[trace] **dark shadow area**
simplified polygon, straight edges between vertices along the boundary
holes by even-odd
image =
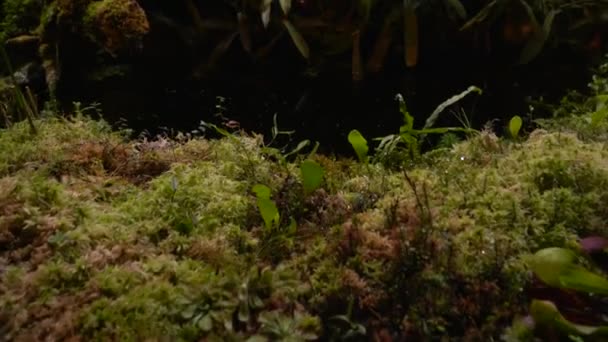
[[[65,52],[62,85],[57,93],[68,108],[72,101],[100,103],[105,118],[112,122],[124,122],[138,134],[144,131],[154,134],[170,131],[189,132],[199,127],[200,120],[220,124],[217,105],[225,107],[221,112],[225,118],[237,121],[243,129],[263,134],[269,139],[275,113],[281,130],[294,130],[293,143],[306,139],[319,142],[324,153],[352,154],[346,138],[349,131],[356,128],[369,138],[395,133],[403,121],[394,96],[399,93],[404,96],[417,125],[421,125],[440,103],[474,85],[484,90],[483,95],[471,95],[442,114],[437,126],[462,125],[449,110],[465,113],[475,129],[491,121],[500,134],[506,120],[514,115],[525,116],[528,111],[528,99],[542,97],[548,101],[558,101],[569,90],[585,91],[594,57],[569,46],[553,46],[528,65],[515,65],[522,46],[497,40],[491,49],[472,47],[469,36],[442,33],[445,28],[432,21],[424,22],[421,28],[419,64],[414,68],[404,68],[403,48],[397,45],[390,50],[382,71],[375,74],[366,74],[362,81],[354,82],[351,76],[350,52],[337,56],[325,57],[313,56],[307,65],[287,35],[281,36],[268,56],[256,59],[245,53],[237,38],[220,59],[216,68],[201,68],[219,39],[200,36],[188,21],[180,22],[170,18],[188,18],[184,10],[143,1],[151,26],[151,32],[146,36],[141,53],[106,61],[83,41],[74,43],[72,51]],[[362,46],[373,46],[375,35],[364,36]],[[503,34],[496,30],[489,33],[496,37]],[[92,64],[104,66],[98,72]]]

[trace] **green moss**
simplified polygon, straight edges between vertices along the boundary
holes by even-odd
[[[37,27],[40,14],[42,11],[43,5],[43,1],[39,0],[7,0],[3,2],[0,12],[0,40],[4,41],[6,39],[21,34],[29,33]]]
[[[243,340],[253,336],[274,340],[296,330],[301,338],[342,337],[364,325],[369,334],[391,333],[424,339],[463,338],[497,339],[515,315],[527,308],[527,288],[531,281],[526,256],[545,246],[576,246],[578,238],[593,234],[608,235],[608,156],[602,134],[582,136],[577,127],[539,130],[517,143],[501,140],[489,131],[423,157],[421,162],[403,171],[316,156],[316,160],[326,169],[323,188],[305,196],[296,162],[282,164],[267,159],[259,137],[237,136],[217,140],[193,139],[126,141],[124,134],[112,132],[107,125],[81,116],[71,120],[52,118],[35,121],[41,133],[33,136],[22,122],[0,133],[0,187],[6,190],[0,196],[0,258],[14,265],[0,280],[2,315],[12,321],[7,340],[30,330],[60,339],[67,333],[45,325],[45,320],[32,313],[45,303],[55,303],[51,310],[61,311],[63,300],[70,300],[72,333],[85,340],[140,340],[145,338]],[[269,186],[282,216],[291,216],[298,222],[295,232],[265,229],[251,187],[259,183]],[[26,319],[14,319],[20,311],[28,313]]]
[[[16,172],[25,168],[52,170],[57,167],[67,158],[74,148],[87,142],[106,142],[110,144],[117,144],[124,138],[121,133],[112,132],[110,126],[105,122],[92,120],[81,116],[75,120],[70,120],[56,117],[36,121],[39,134],[32,135],[26,122],[20,122],[9,129],[0,130],[0,149],[4,152],[0,153],[0,176]]]
[[[149,338],[173,338],[177,336],[179,327],[171,323],[171,318],[174,314],[179,298],[179,294],[175,287],[165,281],[154,281],[135,288],[125,295],[113,300],[109,298],[102,298],[92,303],[83,313],[81,324],[82,332],[92,340],[103,340],[119,338],[125,341],[136,341]]]

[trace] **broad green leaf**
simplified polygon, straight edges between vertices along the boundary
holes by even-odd
[[[469,88],[461,93],[451,97],[439,105],[429,117],[426,121],[424,127],[425,129],[433,126],[437,119],[440,113],[444,111],[448,107],[461,100],[469,94],[473,92],[480,94],[482,94],[482,90],[479,88],[474,86],[470,86]]]
[[[352,146],[356,153],[360,162],[367,163],[368,159],[367,153],[369,149],[368,146],[367,141],[359,131],[354,129],[349,132],[348,137],[349,142]]]
[[[531,267],[534,273],[544,282],[548,285],[558,288],[563,288],[599,294],[608,294],[608,280],[604,277],[588,271],[582,267],[575,264],[576,255],[572,251],[562,248],[553,247],[543,249],[537,252],[533,257],[531,261]]]
[[[279,223],[280,218],[278,210],[276,206],[275,202],[270,199],[266,198],[258,198],[257,203],[259,211],[264,221],[267,230],[269,230]]]
[[[289,20],[283,18],[283,22],[288,31],[289,35],[291,36],[292,40],[304,58],[307,59],[309,58],[309,49],[308,45],[302,36]]]
[[[323,167],[316,162],[309,159],[302,162],[300,166],[300,169],[304,191],[308,194],[315,190],[322,184],[324,176],[324,171]]]
[[[288,15],[291,9],[292,5],[292,0],[279,0],[280,5],[283,12],[286,16]]]
[[[564,335],[587,336],[608,336],[608,326],[591,326],[576,324],[567,320],[559,311],[553,302],[540,300],[533,300],[530,308],[530,312],[536,324],[544,326],[555,327]]]
[[[571,251],[567,249],[556,247],[550,247],[538,251],[531,257],[530,264],[531,268],[538,278],[548,285],[555,287],[561,287],[560,277],[563,272],[574,264],[575,258],[575,254]]]
[[[270,199],[271,193],[271,189],[268,187],[264,185],[260,184],[257,184],[253,186],[252,190],[256,195],[257,199],[258,198]]]
[[[608,280],[604,277],[589,271],[579,266],[573,266],[568,268],[561,273],[559,279],[561,287],[585,292],[604,295],[608,294]]]
[[[551,10],[545,18],[542,29],[538,25],[535,18],[532,20],[535,26],[534,29],[534,33],[524,47],[521,53],[519,60],[519,64],[527,64],[539,55],[543,48],[550,34],[555,16],[561,11],[557,10]],[[533,12],[530,13],[533,15]]]
[[[444,0],[444,2],[448,10],[450,10],[456,13],[460,19],[466,19],[467,17],[467,13],[465,8],[462,3],[458,0]]]
[[[513,116],[509,122],[509,132],[512,138],[517,138],[519,134],[519,132],[522,126],[522,122],[523,122],[521,117],[516,115],[517,116]]]

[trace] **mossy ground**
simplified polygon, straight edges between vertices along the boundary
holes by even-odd
[[[122,340],[266,340],[365,339],[379,341],[441,339],[483,341],[499,339],[516,315],[524,313],[530,300],[527,289],[532,280],[525,257],[541,247],[575,246],[579,237],[593,234],[608,235],[608,124],[593,126],[604,134],[584,134],[586,118],[578,118],[575,125],[554,125],[517,142],[498,138],[486,131],[452,147],[427,153],[421,162],[405,172],[320,156],[312,157],[325,168],[325,184],[309,196],[303,193],[297,159],[284,164],[265,155],[260,136],[242,135],[216,140],[198,138],[131,141],[102,122],[79,115],[69,120],[58,117],[36,120],[39,135],[32,135],[24,122],[0,132],[0,335],[2,340]],[[285,228],[265,229],[251,189],[254,184],[268,185],[281,214],[283,228],[292,216],[298,224],[295,233]]]

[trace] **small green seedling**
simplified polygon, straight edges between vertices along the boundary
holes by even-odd
[[[256,184],[252,189],[253,192],[256,193],[257,201],[257,205],[260,213],[264,221],[266,229],[270,230],[279,225],[280,219],[280,215],[277,207],[274,201],[270,198],[271,192],[270,188],[264,185],[260,184]]]
[[[309,194],[314,191],[321,186],[324,178],[324,171],[323,167],[313,160],[307,159],[301,163],[300,167],[300,171],[305,194]]]
[[[368,163],[368,156],[367,154],[369,150],[368,146],[367,141],[359,131],[354,129],[349,132],[348,139],[349,143],[351,144],[357,155],[360,162],[364,163]]]
[[[433,127],[441,114],[445,109],[461,100],[468,95],[472,93],[477,93],[481,94],[481,89],[472,85],[466,90],[448,99],[439,105],[427,119],[424,126],[420,129],[414,129],[414,118],[409,111],[402,95],[398,93],[395,97],[399,105],[399,110],[403,116],[403,125],[399,128],[399,133],[373,139],[381,142],[376,150],[379,151],[381,156],[386,156],[393,152],[400,144],[405,144],[408,151],[411,157],[416,159],[420,154],[420,145],[422,140],[429,134],[438,134],[443,135],[448,133],[459,132],[470,133],[475,131],[474,129],[457,127]]]
[[[509,123],[508,127],[511,137],[515,139],[518,138],[523,122],[521,117],[516,115],[512,117]]]

